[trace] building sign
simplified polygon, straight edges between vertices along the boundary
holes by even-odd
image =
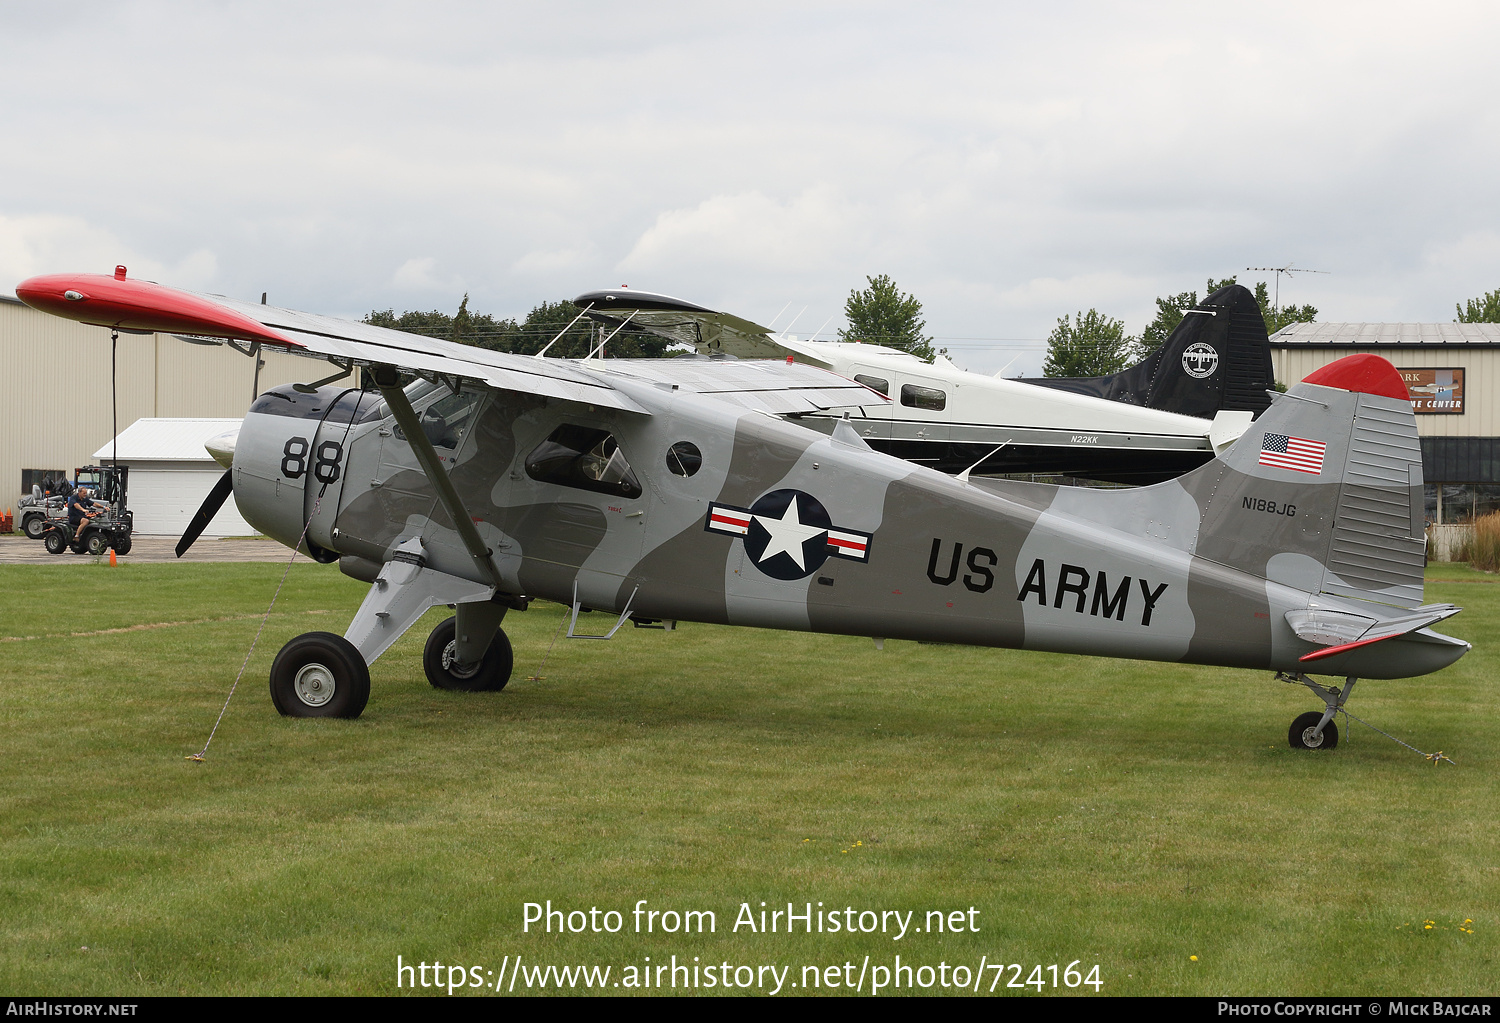
[[[1417,369],[1397,369],[1409,391],[1414,413],[1419,414],[1464,414],[1464,368],[1445,368],[1437,369],[1421,368]]]

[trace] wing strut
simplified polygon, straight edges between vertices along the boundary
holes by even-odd
[[[503,589],[503,583],[491,557],[492,552],[484,543],[421,425],[401,386],[396,368],[383,364],[372,367],[372,378],[379,388],[386,403],[391,409],[423,471],[436,490],[439,501],[447,512],[471,557],[483,576],[497,591]]]

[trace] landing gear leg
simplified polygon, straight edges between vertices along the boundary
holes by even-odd
[[[1343,708],[1357,681],[1356,677],[1349,675],[1343,688],[1323,686],[1304,674],[1279,673],[1278,678],[1286,682],[1301,684],[1308,688],[1325,703],[1325,712],[1308,712],[1297,717],[1293,722],[1289,731],[1289,744],[1293,749],[1330,750],[1336,747],[1338,742],[1338,729],[1332,719],[1339,710]]]

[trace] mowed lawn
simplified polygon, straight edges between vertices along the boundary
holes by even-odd
[[[1500,924],[1500,703],[1496,694],[1500,593],[1496,578],[1449,565],[1431,570],[1427,598],[1468,608],[1443,628],[1477,645],[1458,665],[1422,680],[1361,682],[1350,709],[1414,745],[1455,759],[1437,766],[1354,722],[1333,753],[1292,752],[1285,739],[1291,718],[1320,704],[1265,673],[931,645],[687,625],[672,633],[624,628],[610,643],[558,640],[539,681],[529,681],[564,619],[564,608],[539,604],[506,620],[517,652],[516,680],[501,694],[446,693],[427,685],[419,658],[437,609],[373,666],[370,706],[359,721],[283,720],[269,703],[266,674],[280,644],[306,630],[342,632],[366,589],[330,568],[296,563],[204,763],[184,759],[204,745],[283,571],[273,564],[131,565],[117,567],[80,564],[0,568],[0,992],[11,994],[397,994],[396,959],[501,971],[504,962],[623,967],[667,962],[791,967],[790,983],[808,966],[981,964],[1098,967],[1104,994],[1490,994],[1500,992],[1496,934]],[[732,929],[741,903],[881,911],[978,910],[963,933],[772,934]],[[623,912],[620,934],[523,932],[523,903],[551,900],[555,908]],[[648,909],[714,911],[715,933],[634,934],[629,911],[643,898]]]

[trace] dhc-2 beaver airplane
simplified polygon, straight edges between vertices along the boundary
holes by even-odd
[[[358,717],[370,696],[369,666],[432,605],[452,604],[457,613],[432,630],[423,655],[427,678],[442,689],[493,690],[506,686],[514,662],[502,619],[537,597],[572,607],[605,610],[643,626],[687,621],[1192,663],[1271,671],[1308,687],[1325,706],[1296,718],[1288,735],[1292,747],[1332,749],[1339,737],[1333,720],[1360,678],[1407,678],[1443,669],[1471,648],[1430,628],[1461,609],[1422,601],[1424,552],[1421,459],[1409,394],[1390,362],[1356,354],[1319,369],[1276,400],[1235,444],[1181,478],[1135,489],[1101,490],[946,475],[872,450],[847,422],[825,437],[765,413],[848,405],[854,383],[802,365],[772,379],[753,363],[655,360],[649,374],[488,351],[321,316],[200,296],[126,278],[123,267],[114,276],[63,274],[33,278],[16,287],[21,300],[46,312],[119,330],[164,331],[230,343],[250,354],[261,344],[328,359],[339,372],[315,384],[278,388],[258,397],[222,457],[231,464],[177,548],[182,553],[232,491],[243,516],[259,530],[372,586],[344,636],[313,632],[287,642],[270,671],[271,698],[282,715]],[[329,386],[360,365],[379,392]],[[1342,686],[1317,683],[1308,672],[1344,677]]]

